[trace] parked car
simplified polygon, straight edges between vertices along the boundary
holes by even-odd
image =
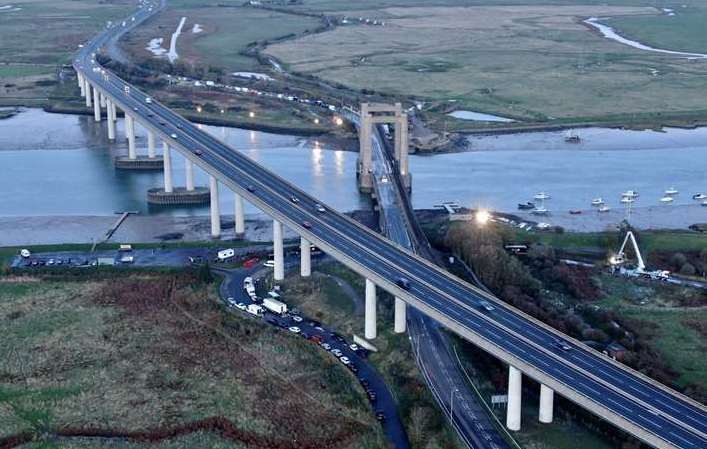
[[[292,326],[288,328],[290,332],[296,333],[300,333],[300,328],[296,326]]]

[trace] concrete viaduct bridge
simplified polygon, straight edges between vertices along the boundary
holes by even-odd
[[[375,311],[376,289],[381,288],[395,296],[395,332],[405,332],[405,307],[412,306],[509,365],[507,428],[519,431],[521,424],[521,381],[525,374],[541,384],[539,417],[542,422],[552,422],[553,397],[555,392],[656,448],[700,449],[707,447],[707,408],[700,404],[622,365],[511,307],[494,297],[460,280],[400,246],[328,207],[200,129],[99,65],[94,56],[108,40],[126,29],[118,23],[95,37],[78,52],[73,61],[82,93],[94,111],[96,122],[101,121],[105,107],[110,136],[114,138],[117,107],[124,111],[129,145],[128,159],[135,159],[134,126],[136,121],[148,131],[148,159],[157,157],[154,150],[157,139],[162,141],[166,191],[172,186],[170,151],[179,151],[187,160],[187,189],[194,164],[210,175],[212,233],[216,238],[220,231],[218,203],[219,186],[223,185],[233,192],[237,232],[243,232],[243,201],[247,200],[273,218],[275,280],[284,278],[283,225],[301,236],[301,275],[310,275],[310,243],[314,244],[366,279],[366,338],[374,338],[376,326]],[[161,2],[142,2],[139,10],[125,21],[132,26],[143,22],[159,9]]]

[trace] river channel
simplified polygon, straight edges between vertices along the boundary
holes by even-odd
[[[625,214],[620,198],[620,193],[631,188],[641,194],[631,213],[639,226],[679,228],[698,222],[707,222],[707,208],[691,198],[694,193],[707,192],[707,127],[692,130],[668,129],[663,132],[590,128],[579,131],[581,143],[567,143],[562,132],[546,132],[468,137],[472,148],[469,152],[428,156],[412,155],[410,163],[413,180],[413,203],[416,208],[429,208],[446,201],[456,201],[459,205],[515,212],[517,203],[529,200],[540,190],[553,196],[545,205],[550,211],[550,216],[535,219],[579,230],[598,230],[619,222]],[[11,118],[0,121],[0,217],[113,215],[115,211],[136,210],[147,215],[207,215],[207,207],[185,208],[150,207],[146,202],[146,189],[162,185],[162,174],[115,170],[112,159],[127,152],[120,120],[117,144],[107,144],[105,123],[96,124],[91,117],[47,113],[37,109],[27,109]],[[370,208],[368,200],[357,192],[355,170],[357,153],[325,148],[315,140],[230,128],[203,126],[209,131],[249,157],[263,164],[337,210],[346,211]],[[173,158],[175,184],[184,185],[184,160],[177,155]],[[611,213],[599,214],[590,205],[591,199],[601,196],[612,209]],[[670,186],[679,191],[671,205],[661,204],[659,200]],[[222,213],[231,213],[234,199],[224,191],[221,197]],[[146,141],[143,129],[138,131],[138,146],[143,152]],[[197,173],[197,184],[207,185],[206,174]],[[568,209],[580,209],[584,214],[568,216]],[[246,213],[257,214],[257,210],[249,206]]]

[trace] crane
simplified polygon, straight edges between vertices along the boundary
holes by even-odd
[[[631,277],[646,277],[655,280],[668,280],[671,272],[664,270],[657,270],[649,271],[647,270],[636,239],[633,232],[629,230],[626,235],[620,248],[618,253],[610,257],[609,261],[613,273],[618,269],[621,274]],[[636,255],[637,263],[635,269],[627,269],[622,266],[626,260],[625,252],[626,246],[630,242]]]

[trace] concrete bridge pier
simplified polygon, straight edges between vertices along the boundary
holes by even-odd
[[[77,76],[78,84],[80,90],[80,94],[82,98],[86,96],[85,87],[85,83],[83,75],[79,72],[77,72]]]
[[[217,180],[214,176],[210,176],[210,204],[211,238],[219,238],[221,230],[220,217],[218,184]]]
[[[522,372],[518,369],[509,365],[508,396],[506,425],[509,430],[518,431],[521,429],[521,411],[522,389]]]
[[[194,174],[193,163],[190,159],[186,158],[185,161],[185,178],[186,190],[190,192],[194,190]]]
[[[111,101],[111,106],[112,118],[114,122],[117,122],[117,108],[115,102]]]
[[[92,105],[92,98],[91,91],[92,87],[88,80],[84,79],[85,102],[86,106],[86,107],[90,108]]]
[[[544,423],[552,423],[553,419],[553,413],[554,391],[550,388],[542,384],[541,385],[540,393],[539,416],[539,422]]]
[[[274,281],[280,281],[284,279],[284,259],[283,236],[283,232],[282,223],[275,219],[273,221],[273,235],[274,257]]]
[[[365,288],[365,317],[364,336],[367,340],[371,340],[377,338],[377,308],[376,287],[375,283],[368,279],[366,279]]]
[[[301,236],[300,246],[300,250],[301,262],[300,261],[301,275],[303,277],[309,277],[311,274],[311,243],[307,240]]]
[[[170,193],[173,191],[172,172],[171,156],[170,149],[169,145],[165,142],[163,142],[163,170],[164,186],[164,190],[166,193]]]
[[[101,108],[105,108],[107,103],[106,102],[106,96],[102,93],[101,92],[99,97],[100,101],[100,106]]]
[[[245,228],[244,205],[242,196],[237,193],[234,193],[234,203],[235,208],[234,225],[234,230],[237,237],[242,236],[245,232]]]
[[[148,158],[154,159],[156,155],[155,150],[155,133],[150,130],[147,131],[148,151]]]
[[[113,107],[114,103],[108,98],[106,100],[107,123],[108,127],[108,139],[111,141],[115,141],[116,128],[114,119],[114,115],[115,111]]]
[[[135,135],[134,120],[132,116],[127,113],[127,110],[125,113],[125,131],[126,137],[128,141],[128,158],[134,161],[137,157],[135,143]]]
[[[93,100],[94,114],[94,118],[95,122],[100,122],[101,120],[100,97],[100,93],[96,87],[94,87],[93,90]]]
[[[406,330],[406,303],[401,299],[395,296],[394,311],[394,333],[404,333]]]

